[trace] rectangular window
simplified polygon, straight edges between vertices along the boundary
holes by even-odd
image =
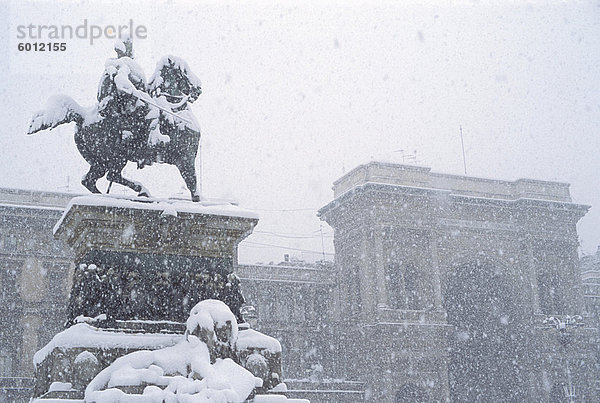
[[[0,351],[0,377],[11,377],[12,375],[12,360],[8,352],[4,351]]]
[[[17,240],[15,236],[14,235],[10,235],[5,237],[4,238],[4,250],[9,251],[15,251],[17,248]]]
[[[17,269],[5,268],[0,269],[0,299],[5,301],[8,300],[12,300],[18,297],[18,292],[19,292],[17,280]]]
[[[60,300],[66,298],[67,294],[67,269],[63,267],[53,267],[47,271],[48,287],[47,292],[47,296],[51,299],[56,300]]]

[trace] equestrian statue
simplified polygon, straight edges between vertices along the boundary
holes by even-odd
[[[141,196],[149,196],[148,190],[140,183],[124,178],[121,173],[128,161],[136,162],[139,169],[157,162],[175,165],[180,172],[190,192],[192,201],[200,201],[195,164],[200,138],[200,128],[189,106],[201,95],[201,81],[193,74],[184,60],[171,55],[163,57],[158,63],[155,72],[148,81],[139,65],[133,60],[133,49],[131,39],[117,40],[115,47],[118,57],[108,59],[99,86],[96,105],[85,109],[69,96],[61,95],[51,97],[45,109],[36,113],[33,117],[27,134],[32,134],[46,129],[50,130],[65,123],[76,122],[75,141],[80,154],[91,166],[80,182],[92,193],[101,193],[96,186],[98,180],[106,175],[106,180],[129,187]]]

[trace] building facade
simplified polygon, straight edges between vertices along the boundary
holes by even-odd
[[[584,256],[581,259],[581,274],[583,286],[583,294],[585,309],[585,320],[597,329],[595,342],[596,348],[597,365],[600,367],[600,247],[599,247],[594,255]],[[596,388],[600,393],[600,376],[596,378]]]
[[[0,401],[29,401],[33,385],[33,354],[51,340],[54,335],[63,330],[67,315],[68,294],[73,274],[73,252],[53,236],[53,228],[71,199],[78,195],[67,193],[45,192],[11,189],[0,189],[0,296],[1,300],[0,333]],[[331,263],[307,264],[287,261],[277,265],[236,265],[235,270],[242,282],[243,292],[248,303],[256,307],[257,317],[256,329],[279,338],[284,350],[284,376],[293,380],[304,389],[318,389],[314,381],[323,379],[320,332],[326,327],[329,296],[333,281]],[[352,396],[351,400],[362,399],[361,383],[336,382],[334,388],[321,384],[322,391],[309,392],[308,396],[332,396],[333,401],[339,400],[339,394],[330,394],[331,389],[342,390],[344,396]]]
[[[583,313],[576,224],[589,208],[572,203],[567,184],[529,180],[511,182],[432,173],[429,168],[372,162],[356,168],[334,183],[334,200],[318,212],[334,229],[336,256],[333,319],[353,330],[340,338],[337,348],[354,359],[341,365],[337,370],[365,383],[374,401],[562,401],[574,393],[584,401],[596,401],[593,327],[589,326],[568,331],[570,342],[563,346],[559,332],[543,322],[550,316],[559,318]]]
[[[600,246],[594,255],[584,256],[581,259],[581,274],[583,286],[583,295],[585,304],[586,312],[596,324],[600,323]]]
[[[60,241],[53,239],[52,230],[73,194],[29,191],[10,189],[0,189],[0,296],[1,300],[0,329],[0,401],[11,401],[23,398],[28,400],[32,384],[33,354],[63,328],[63,324],[66,318],[66,304],[72,267],[72,257],[70,251]]]
[[[543,320],[581,314],[585,311],[577,248],[576,224],[589,207],[572,203],[567,184],[530,180],[502,181],[432,173],[428,168],[372,162],[352,170],[334,183],[334,200],[320,210],[319,215],[335,229],[335,262],[304,263],[287,260],[277,265],[237,265],[235,270],[240,278],[253,328],[280,339],[283,350],[283,372],[293,396],[333,402],[366,400],[379,402],[460,401],[562,401],[574,393],[578,401],[596,401],[597,323],[586,320],[586,325],[560,332]],[[0,194],[0,278],[3,313],[0,326],[0,401],[28,396],[33,370],[32,355],[63,328],[69,285],[73,270],[71,252],[52,237],[52,229],[73,194],[1,189]],[[591,293],[585,283],[586,302]]]

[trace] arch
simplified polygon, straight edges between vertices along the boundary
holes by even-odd
[[[448,274],[444,295],[444,306],[446,310],[448,323],[454,327],[450,340],[449,378],[451,397],[452,401],[512,401],[526,399],[522,358],[527,336],[526,327],[527,315],[519,293],[515,289],[512,279],[503,266],[493,259],[482,257],[453,266]]]
[[[477,253],[471,253],[466,251],[455,254],[446,265],[448,268],[457,270],[466,265],[476,263],[482,265],[493,267],[496,272],[503,273],[508,276],[516,274],[513,269],[514,266],[511,262],[509,258],[504,255],[499,255],[490,251],[481,251]]]
[[[561,403],[567,401],[567,396],[564,384],[560,383],[555,383],[552,387],[550,391],[549,400],[550,403]]]
[[[424,388],[421,387],[412,383],[402,385],[402,388],[396,392],[394,401],[397,403],[424,403],[430,401]]]

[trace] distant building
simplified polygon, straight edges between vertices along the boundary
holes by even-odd
[[[597,365],[600,369],[600,247],[599,247],[594,255],[583,256],[581,259],[581,274],[583,286],[583,295],[585,306],[585,320],[597,329],[595,343],[596,347]],[[600,394],[600,375],[597,371],[596,386]]]
[[[74,194],[7,189],[0,189],[0,401],[28,401],[33,385],[33,354],[50,341],[53,336],[64,328],[68,293],[73,271],[73,257],[69,248],[53,237],[53,228]],[[317,348],[320,332],[325,326],[332,282],[332,264],[328,262],[315,264],[293,261],[288,261],[278,265],[237,265],[236,272],[241,279],[246,300],[255,306],[258,320],[255,326],[260,330],[276,337],[281,341],[284,352],[283,363],[286,377],[302,381],[323,375],[319,368],[321,357]],[[362,386],[337,382],[336,389],[349,389],[345,394],[356,395]]]
[[[560,401],[574,391],[579,400],[595,401],[597,331],[591,326],[569,330],[569,344],[559,331],[542,323],[550,314],[558,318],[584,312],[575,225],[589,207],[572,203],[567,184],[529,180],[511,182],[432,173],[428,168],[372,162],[354,169],[334,183],[334,200],[318,212],[335,230],[335,262],[308,263],[287,260],[279,264],[236,265],[248,307],[247,318],[260,331],[280,339],[283,349],[283,371],[293,395],[331,402],[368,400],[380,402],[429,401]],[[0,242],[2,301],[0,367],[0,397],[25,395],[33,372],[31,356],[61,329],[65,316],[66,296],[73,268],[70,252],[52,238],[52,229],[72,195],[0,189]],[[586,300],[599,293],[588,288],[593,276],[583,272]]]
[[[334,200],[320,210],[320,216],[335,229],[335,293],[331,310],[333,322],[346,329],[338,338],[336,356],[348,358],[339,361],[336,374],[366,383],[369,398],[378,402],[430,401],[564,401],[567,396],[576,394],[578,400],[596,401],[594,342],[595,329],[588,327],[560,332],[544,324],[544,319],[551,315],[560,320],[583,312],[576,223],[590,208],[572,202],[567,184],[533,180],[503,181],[434,173],[428,168],[374,162],[355,168],[334,183]]]
[[[60,217],[72,194],[4,189],[0,189],[0,394],[0,401],[11,401],[18,398],[28,398],[32,386],[33,354],[61,330],[66,317],[66,303],[70,275],[72,268],[72,256],[60,241],[54,240],[52,233],[52,228]]]
[[[600,246],[594,255],[583,256],[581,259],[581,274],[583,286],[583,295],[585,303],[586,311],[597,323],[600,323]]]
[[[332,264],[328,262],[313,264],[287,261],[276,265],[237,265],[236,272],[241,281],[243,293],[247,303],[255,307],[258,319],[257,330],[276,338],[281,342],[283,350],[282,359],[286,377],[308,378],[314,375],[314,366],[320,365],[323,358],[320,350],[323,343],[322,333],[328,322],[328,309],[330,305],[330,295],[334,287]]]

